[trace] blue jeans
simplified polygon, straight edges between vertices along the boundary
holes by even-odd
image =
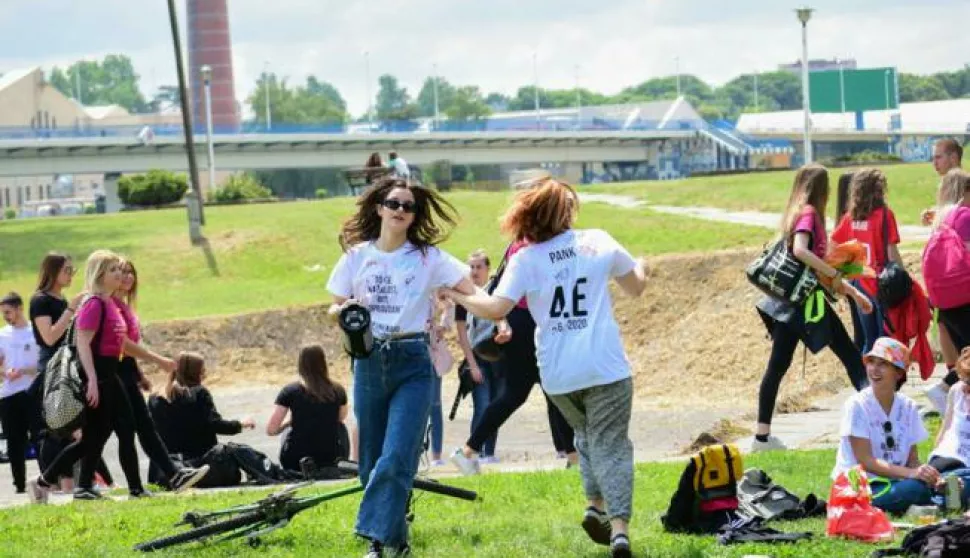
[[[444,425],[441,398],[442,380],[440,376],[434,373],[433,384],[433,388],[430,415],[431,437],[430,447],[433,455],[441,455],[443,447],[443,433]]]
[[[476,385],[471,393],[473,405],[473,414],[471,422],[471,433],[477,428],[490,402],[498,398],[501,385],[500,379],[496,377],[490,362],[482,360],[476,360],[482,373],[483,382]],[[496,431],[493,435],[484,441],[482,445],[480,455],[485,457],[494,456],[498,432]]]
[[[862,348],[863,355],[870,351],[876,339],[885,335],[884,330],[884,319],[880,304],[876,298],[869,295],[861,286],[859,282],[857,280],[850,282],[871,301],[874,310],[868,315],[863,313],[857,304],[851,304],[852,310],[860,325],[864,336],[864,342]]]
[[[870,478],[870,484],[872,493],[874,497],[872,501],[873,505],[887,512],[898,514],[905,513],[911,505],[930,505],[934,503],[933,498],[934,493],[926,484],[921,481],[913,479],[900,480],[896,479]]]
[[[391,546],[399,546],[408,541],[408,530],[405,518],[407,503],[419,462],[423,438],[430,411],[435,374],[430,356],[427,336],[397,340],[375,340],[374,350],[367,359],[354,360],[354,390],[355,412],[359,429],[359,477],[365,488],[354,531],[361,536]]]

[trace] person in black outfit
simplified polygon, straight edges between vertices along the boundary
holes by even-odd
[[[148,403],[149,413],[169,452],[181,454],[185,460],[198,459],[218,444],[217,435],[237,435],[245,428],[254,428],[255,424],[252,419],[234,420],[224,420],[217,410],[209,391],[202,385],[205,377],[205,366],[203,358],[197,354],[183,352],[177,358],[175,371],[171,373],[162,395],[152,395]]]
[[[31,400],[27,392],[36,373],[37,347],[29,325],[24,315],[22,298],[16,293],[12,292],[0,299],[0,309],[7,326],[0,329],[0,424],[7,442],[7,456],[17,493],[25,493],[26,475],[25,463],[28,435],[28,422],[31,412]]]
[[[349,458],[351,454],[347,429],[344,423],[348,416],[349,407],[345,388],[329,379],[325,351],[319,344],[302,347],[299,356],[298,369],[301,381],[292,383],[284,387],[277,396],[274,411],[266,426],[267,435],[275,436],[290,428],[281,445],[280,462],[283,467],[290,470],[300,470],[300,460],[309,456],[316,466],[329,467]]]

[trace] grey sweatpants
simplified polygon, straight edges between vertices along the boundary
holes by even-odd
[[[575,445],[579,454],[580,469],[584,489],[587,499],[605,499],[609,517],[630,520],[632,510],[633,480],[633,446],[629,436],[633,391],[631,377],[617,382],[584,389],[569,393],[550,396],[575,432]]]

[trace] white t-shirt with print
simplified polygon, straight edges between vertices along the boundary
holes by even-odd
[[[637,264],[628,252],[605,231],[592,229],[588,230],[569,230],[545,242],[524,247],[512,256],[494,295],[513,301],[526,297],[529,310],[536,323],[536,346],[542,386],[549,394],[563,394],[594,386],[612,383],[630,377],[630,366],[625,354],[619,328],[614,318],[609,286],[610,279],[628,274]]]
[[[0,329],[0,354],[3,358],[3,364],[0,370],[4,373],[0,379],[0,398],[5,398],[27,389],[33,381],[35,375],[25,375],[15,380],[7,380],[5,374],[7,370],[14,369],[35,368],[38,361],[39,351],[32,328],[29,324],[21,329],[8,325]]]
[[[930,453],[930,458],[937,457],[950,458],[960,460],[966,465],[970,465],[970,399],[964,391],[966,384],[962,381],[952,386],[949,393],[952,399],[953,413],[950,427],[944,433],[939,445]]]
[[[869,387],[852,396],[844,405],[840,429],[841,439],[832,475],[833,479],[858,464],[850,444],[850,437],[870,439],[873,456],[893,465],[906,466],[911,448],[927,438],[928,434],[920,418],[918,408],[915,402],[905,395],[899,393],[895,394],[891,410],[887,415]],[[892,438],[893,444],[886,443],[888,438]],[[887,432],[886,423],[891,425]]]
[[[394,252],[384,252],[378,249],[373,242],[365,242],[355,246],[341,256],[328,281],[327,288],[333,295],[356,299],[370,310],[374,338],[386,338],[392,335],[427,332],[433,309],[433,292],[439,287],[453,287],[470,274],[467,266],[452,256],[435,247],[428,247],[423,253],[408,241]]]

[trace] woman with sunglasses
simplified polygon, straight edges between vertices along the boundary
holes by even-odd
[[[870,386],[859,392],[845,403],[840,430],[841,440],[832,479],[859,464],[868,473],[873,496],[872,504],[890,513],[904,513],[911,505],[928,505],[934,503],[934,495],[943,482],[938,469],[920,462],[916,446],[929,436],[919,416],[918,406],[911,398],[897,392],[905,381],[910,362],[909,349],[897,340],[886,337],[876,339],[872,350],[863,357]]]
[[[471,294],[475,289],[469,278],[466,265],[437,248],[457,222],[455,209],[434,191],[396,178],[381,178],[357,201],[357,212],[344,223],[338,240],[344,252],[334,269],[326,287],[334,295],[330,313],[335,318],[352,301],[369,308],[374,342],[368,357],[354,359],[354,409],[359,427],[359,477],[365,489],[354,528],[357,534],[371,541],[367,558],[381,558],[386,550],[397,556],[409,553],[406,511],[432,403],[434,372],[429,350],[429,330],[435,290],[445,287]]]

